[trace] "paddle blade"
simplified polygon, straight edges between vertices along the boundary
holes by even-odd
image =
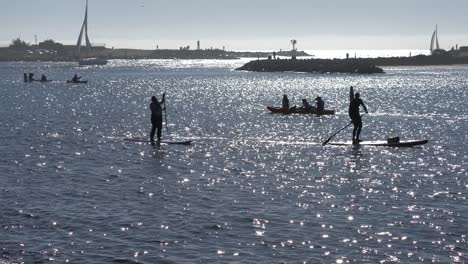
[[[329,143],[329,141],[332,139],[331,138],[327,139],[324,143],[323,141],[322,146],[324,146]]]

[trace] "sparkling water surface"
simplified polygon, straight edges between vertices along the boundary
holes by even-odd
[[[77,67],[72,63],[0,63],[0,226],[0,262],[15,263],[419,263],[467,263],[468,210],[467,193],[468,66],[410,67],[385,67],[386,74],[371,75],[237,72],[233,70],[247,61],[173,60],[115,60],[104,66]],[[396,136],[402,139],[429,139],[428,145],[412,148],[354,147],[322,146],[321,142],[348,123],[348,89],[351,84],[360,92],[371,114],[364,117],[363,140],[380,140]],[[150,131],[149,103],[152,95],[160,96],[163,92],[167,93],[168,130],[163,133],[164,139],[194,140],[191,146],[156,146],[124,141],[127,136],[147,137]],[[268,113],[266,105],[280,105],[283,92],[288,93],[292,105],[300,104],[301,98],[323,97],[327,108],[338,110],[335,116],[276,115]],[[35,72],[38,79],[43,72],[54,82],[48,83],[22,83],[23,72]],[[65,84],[76,73],[88,80],[88,84]],[[350,140],[350,128],[335,136],[336,141]]]

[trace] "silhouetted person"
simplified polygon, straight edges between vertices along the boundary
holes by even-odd
[[[40,80],[42,82],[46,82],[47,80],[47,78],[43,73]]]
[[[78,82],[81,78],[82,77],[78,77],[76,73],[72,79],[72,82]]]
[[[34,73],[29,73],[29,74],[28,78],[29,82],[33,82],[34,80]]]
[[[360,115],[359,109],[360,105],[362,105],[366,113],[368,113],[368,111],[362,100],[360,98],[360,94],[358,93],[354,94],[353,88],[351,85],[350,90],[350,100],[349,111],[349,115],[352,121],[354,127],[352,136],[352,140],[353,144],[358,144],[361,140],[359,139],[362,127],[362,119]]]
[[[307,100],[308,99],[302,99],[302,108],[308,111],[312,110],[313,108]]]
[[[162,105],[165,101],[165,94],[164,92],[162,98],[161,102],[158,102],[157,98],[154,96],[150,97],[152,102],[150,105],[151,115],[151,121],[152,125],[150,137],[150,141],[154,143],[154,138],[157,128],[157,137],[158,143],[161,139],[162,127],[163,120],[162,122],[162,109],[163,111]]]
[[[28,78],[26,73],[24,73],[24,82],[28,82]]]
[[[283,95],[282,104],[282,108],[284,109],[288,109],[289,111],[289,100],[286,94]]]
[[[315,99],[316,103],[316,107],[318,111],[322,111],[325,109],[324,105],[325,107],[325,102],[323,101],[321,97],[318,97]]]

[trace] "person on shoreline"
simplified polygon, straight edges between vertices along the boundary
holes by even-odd
[[[286,94],[283,95],[282,104],[282,108],[285,109],[289,110],[290,109],[289,106],[289,100]]]
[[[28,78],[29,82],[33,82],[34,80],[34,73],[29,73]]]
[[[324,108],[325,104],[325,103],[320,96],[315,99],[316,103],[316,107],[317,111],[324,111],[325,107]]]
[[[154,142],[154,138],[157,128],[157,141],[159,142],[161,141],[162,125],[163,121],[162,120],[162,110],[164,110],[161,105],[165,103],[165,93],[163,93],[161,102],[158,102],[157,98],[153,95],[151,98],[152,103],[150,104],[151,116],[151,122],[152,126],[150,136],[150,140],[153,144]]]
[[[350,89],[350,96],[349,115],[353,124],[354,127],[352,135],[352,140],[353,144],[359,144],[360,140],[360,135],[362,127],[362,119],[359,111],[361,104],[364,109],[367,115],[368,111],[362,100],[359,93],[354,93],[353,86],[351,86]]]
[[[47,78],[45,74],[42,74],[40,81],[43,82],[47,82]]]

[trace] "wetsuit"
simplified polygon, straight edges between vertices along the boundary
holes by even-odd
[[[323,111],[324,109],[325,102],[321,99],[318,99],[316,105],[318,111]]]
[[[312,110],[313,107],[311,106],[309,102],[305,101],[303,101],[303,108],[306,110]]]
[[[152,126],[151,130],[150,139],[152,141],[154,141],[154,137],[157,129],[157,138],[159,142],[161,140],[162,126],[163,121],[162,120],[162,106],[161,106],[164,102],[164,95],[163,98],[161,102],[154,101],[150,104],[151,114],[151,120]]]
[[[287,97],[283,97],[282,104],[282,108],[285,109],[289,109],[289,99]]]
[[[353,143],[359,142],[359,138],[362,127],[362,119],[360,115],[359,108],[361,104],[367,113],[367,109],[363,102],[360,98],[354,98],[350,101],[349,110],[349,115],[351,119],[354,126],[353,133]]]

